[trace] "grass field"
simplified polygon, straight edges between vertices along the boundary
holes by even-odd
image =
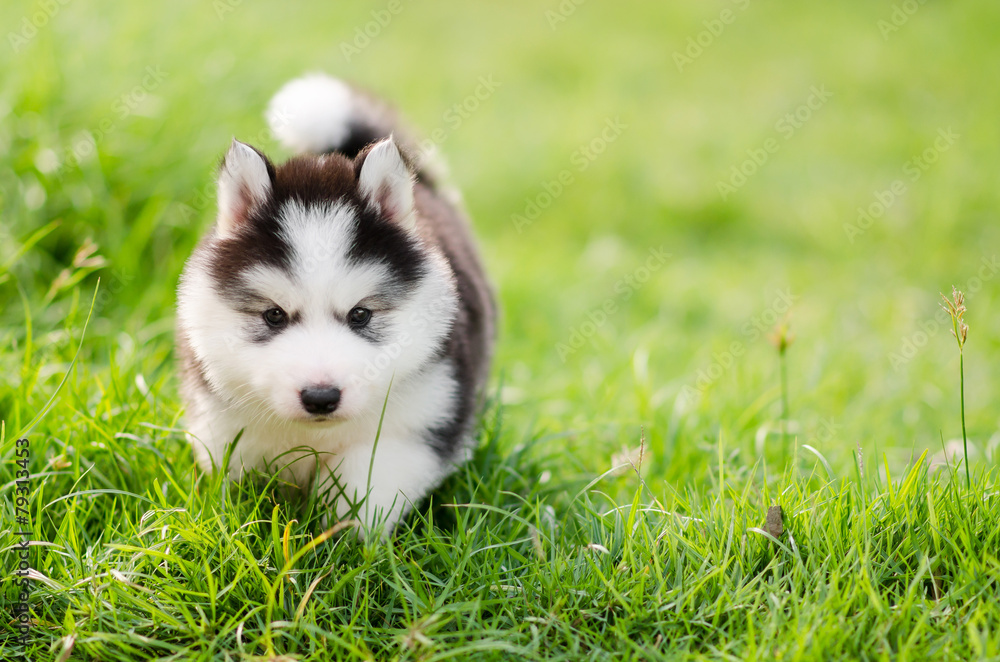
[[[132,3],[13,0],[0,10],[0,409],[3,613],[0,658],[43,660],[969,660],[1000,660],[1000,221],[1000,74],[995,1],[870,3],[640,2],[372,3],[254,3],[232,0]],[[181,265],[213,217],[215,168],[233,135],[282,158],[261,117],[269,96],[288,78],[316,69],[351,78],[394,100],[424,136],[433,136],[464,194],[505,313],[478,454],[384,544],[324,533],[315,497],[289,503],[272,483],[231,484],[197,470],[185,439],[172,351],[174,290]],[[958,346],[938,302],[955,285],[966,293],[965,413],[971,485],[963,458]],[[795,337],[782,358],[767,337],[784,321]],[[19,437],[28,439],[27,491],[16,484]],[[784,511],[781,537],[764,534],[766,512],[776,504]],[[26,601],[19,596],[21,554],[30,564]],[[22,603],[28,644],[19,644]]]

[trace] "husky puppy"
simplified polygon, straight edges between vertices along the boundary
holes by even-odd
[[[303,487],[318,480],[339,519],[353,515],[387,535],[399,519],[443,480],[471,450],[473,422],[488,370],[494,335],[495,307],[466,219],[398,126],[387,106],[338,80],[322,75],[312,75],[287,83],[273,98],[267,117],[276,136],[298,155],[277,167],[254,147],[234,140],[218,172],[218,220],[187,262],[178,289],[177,342],[189,437],[200,465],[207,471],[229,459],[225,469],[234,480],[250,469],[270,471]]]

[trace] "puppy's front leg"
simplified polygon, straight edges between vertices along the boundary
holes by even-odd
[[[321,484],[333,484],[327,496],[338,519],[357,518],[362,524],[361,535],[367,537],[379,535],[387,539],[398,522],[415,504],[412,499],[418,499],[435,487],[446,473],[443,461],[424,440],[381,438],[376,445],[356,445],[337,457],[328,459],[325,468],[327,474],[333,472],[334,480],[328,476],[320,476]]]

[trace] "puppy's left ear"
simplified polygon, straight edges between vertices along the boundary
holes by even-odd
[[[391,136],[374,144],[364,157],[357,180],[362,196],[385,216],[409,231],[415,227],[416,218],[414,211],[413,177]]]
[[[231,236],[248,217],[253,207],[266,201],[271,194],[274,170],[268,159],[251,146],[234,139],[225,157],[218,176],[218,208],[217,230],[222,237]]]

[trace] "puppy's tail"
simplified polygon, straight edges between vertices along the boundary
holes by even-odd
[[[271,130],[283,145],[297,153],[319,153],[340,152],[352,159],[368,145],[391,135],[419,181],[431,186],[445,175],[443,163],[438,159],[432,141],[419,145],[409,135],[392,109],[382,101],[340,80],[321,73],[312,73],[288,82],[272,98],[266,114]]]

